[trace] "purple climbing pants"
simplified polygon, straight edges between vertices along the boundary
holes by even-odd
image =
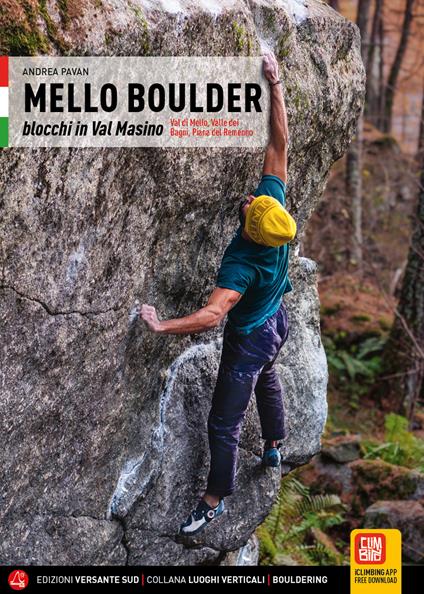
[[[261,427],[262,438],[268,440],[279,440],[285,438],[284,412],[281,385],[274,366],[275,360],[288,335],[288,319],[285,304],[281,302],[280,309],[248,335],[242,335],[231,329],[227,321],[224,328],[223,343],[219,369],[211,407],[208,418],[208,435],[211,458],[206,492],[224,497],[234,492],[240,431],[251,395],[254,388]]]

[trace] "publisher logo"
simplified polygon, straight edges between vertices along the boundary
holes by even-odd
[[[10,587],[15,590],[21,590],[27,587],[29,581],[29,577],[25,571],[20,569],[16,569],[11,572],[8,577],[8,582]]]
[[[359,564],[384,564],[386,557],[386,539],[384,534],[380,533],[361,533],[355,535],[355,561]]]

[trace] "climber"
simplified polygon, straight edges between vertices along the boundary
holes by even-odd
[[[155,308],[146,304],[141,305],[140,315],[150,331],[167,334],[189,334],[203,332],[218,326],[228,312],[228,318],[224,328],[222,353],[208,421],[208,438],[211,458],[206,490],[195,508],[180,527],[179,534],[191,536],[199,532],[224,511],[224,497],[234,492],[240,431],[251,394],[255,391],[262,437],[265,441],[262,456],[262,465],[279,467],[281,463],[280,447],[285,436],[284,412],[281,385],[273,363],[288,335],[288,317],[283,295],[293,289],[288,274],[289,241],[296,235],[296,223],[285,208],[288,132],[287,117],[277,62],[273,53],[267,53],[263,59],[263,71],[270,87],[271,104],[270,117],[270,138],[266,151],[261,180],[256,190],[239,203],[239,228],[224,252],[215,287],[206,305],[188,316],[159,321]]]

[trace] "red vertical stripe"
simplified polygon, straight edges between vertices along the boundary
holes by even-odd
[[[8,85],[8,60],[9,60],[8,56],[0,56],[0,87],[7,87]]]

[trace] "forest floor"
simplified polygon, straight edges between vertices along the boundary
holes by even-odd
[[[353,274],[339,272],[325,279],[318,284],[321,304],[321,331],[328,358],[330,375],[328,390],[328,404],[329,412],[326,429],[329,434],[331,429],[382,435],[384,431],[384,413],[378,409],[369,394],[370,389],[378,373],[382,350],[394,316],[393,312],[396,304],[395,298],[387,294],[383,294],[378,286],[371,280],[358,280]],[[374,350],[369,352],[369,356],[358,359],[363,343],[373,346]],[[375,367],[355,368],[355,361],[362,361],[365,367],[374,355]]]

